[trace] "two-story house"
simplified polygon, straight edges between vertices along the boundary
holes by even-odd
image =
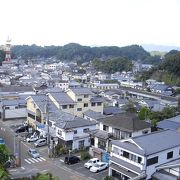
[[[62,111],[57,111],[57,112],[50,115],[49,120],[50,123],[49,123],[52,128],[54,128],[56,135],[57,138],[58,136],[58,143],[61,144],[65,145],[68,149],[72,149],[72,150],[76,149],[80,149],[91,146],[90,145],[90,137],[88,133],[86,133],[90,131],[96,129],[96,122],[88,120],[83,119],[83,118],[72,115],[68,113],[66,113]]]
[[[104,118],[99,120],[99,129],[94,131],[89,132],[91,136],[92,146],[92,150],[95,152],[99,151],[99,154],[105,151],[110,151],[111,147],[110,142],[115,139],[119,139],[119,140],[137,136],[151,132],[150,124],[144,121],[139,120],[139,118],[134,114],[129,113],[125,113],[117,114],[112,116],[108,116]],[[95,153],[94,155],[100,156]]]
[[[75,102],[77,103],[76,106],[75,115],[82,117],[84,112],[90,109],[97,112],[103,113],[103,99],[100,97],[95,96],[95,94],[88,88],[71,88],[66,92],[69,97]]]
[[[113,176],[114,179],[122,179],[126,180],[131,179],[150,179],[152,178],[160,180],[163,179],[171,179],[176,176],[176,180],[180,173],[180,168],[179,170],[180,165],[178,164],[180,159],[180,133],[175,131],[169,130],[163,131],[156,131],[156,132],[140,136],[138,136],[123,140],[115,140],[111,141],[112,147],[110,158],[109,176]],[[169,175],[172,178],[168,178]]]

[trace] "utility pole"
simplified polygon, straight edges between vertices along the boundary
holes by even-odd
[[[46,104],[45,109],[46,117],[47,131],[48,131],[47,134],[47,138],[48,152],[48,156],[50,156],[50,140],[49,127],[49,101],[48,94],[46,94]]]

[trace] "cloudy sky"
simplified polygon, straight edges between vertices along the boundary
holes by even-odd
[[[171,45],[180,46],[180,0],[1,0],[0,5],[0,44],[4,44],[8,35],[12,40],[12,44],[26,44],[49,45],[63,45],[71,42],[75,42],[84,45],[96,46],[107,45],[112,45],[121,46],[133,44],[148,44]]]

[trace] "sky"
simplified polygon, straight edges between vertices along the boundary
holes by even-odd
[[[94,46],[122,46],[134,44],[150,44],[167,45],[180,46],[180,0],[1,0],[0,5],[0,45],[5,44],[8,35],[12,40],[12,44],[15,45],[29,44],[27,45],[35,44],[43,46],[46,45],[64,45],[73,42],[83,45]]]

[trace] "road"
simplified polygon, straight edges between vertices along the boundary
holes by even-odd
[[[33,147],[34,149],[33,143],[29,143],[22,141],[25,139],[21,138],[23,137],[17,136],[15,142],[14,140],[15,134],[12,128],[9,127],[9,123],[8,125],[4,122],[0,121],[0,137],[4,138],[5,142],[12,154],[14,154],[15,149],[16,149],[16,153],[19,152],[18,148],[19,146],[18,142],[20,142],[21,166],[22,167],[11,169],[9,171],[12,176],[12,178],[25,177],[23,176],[29,177],[36,174],[38,172],[48,172],[52,173],[55,177],[60,177],[61,180],[79,180],[92,179],[94,178],[89,178],[82,174],[70,168],[65,166],[63,162],[61,162],[58,158],[56,159],[51,159],[47,157],[47,146],[38,148],[39,154],[40,152],[41,157],[37,159],[33,159],[33,158],[29,156],[27,152],[28,148]],[[14,145],[17,144],[16,146]]]

